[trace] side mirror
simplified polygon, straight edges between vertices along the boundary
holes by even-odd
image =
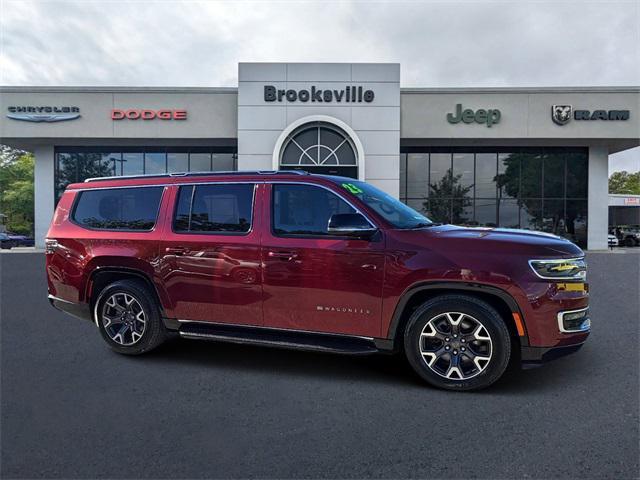
[[[377,228],[373,227],[365,217],[359,213],[351,213],[347,214],[335,214],[330,217],[328,224],[328,233],[343,236],[349,236],[357,238],[368,238],[377,232]]]

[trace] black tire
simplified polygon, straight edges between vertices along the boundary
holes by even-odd
[[[632,247],[636,246],[636,241],[631,237],[627,237],[624,242],[626,247]]]
[[[110,348],[120,354],[133,355],[138,355],[148,352],[161,345],[167,338],[168,334],[161,317],[159,307],[154,296],[144,282],[133,280],[122,280],[110,284],[101,291],[94,308],[94,317],[103,338]],[[114,296],[118,299],[126,294],[128,298],[133,297],[139,306],[144,315],[144,328],[141,328],[139,322],[137,328],[142,333],[137,339],[127,337],[127,333],[119,335],[121,340],[134,340],[133,344],[123,344],[113,339],[112,335],[115,328],[105,326],[108,322],[103,316],[106,303]],[[107,312],[112,311],[107,306]],[[131,326],[127,332],[131,333]]]
[[[475,390],[488,387],[501,377],[509,364],[512,346],[509,330],[499,313],[487,303],[474,297],[456,294],[447,294],[429,300],[416,309],[407,323],[404,334],[405,353],[410,364],[421,377],[433,386],[451,390]],[[488,332],[489,340],[476,341],[474,336],[467,332],[472,331],[479,336],[481,331],[484,338]],[[489,353],[478,354],[478,362],[472,361],[471,354],[477,348]],[[447,326],[452,329],[448,335],[440,332],[438,328],[433,328],[439,321],[440,327]],[[459,327],[450,326],[446,312],[460,322]],[[420,350],[425,341],[432,342],[429,348],[424,347],[427,352],[434,350],[434,354],[428,353],[422,354]],[[458,362],[459,368],[454,373],[454,361]],[[490,358],[487,362],[479,355],[486,355]],[[423,330],[427,332],[427,340],[422,337]],[[451,371],[451,379],[444,376]],[[442,339],[435,338],[435,335],[447,337]],[[464,315],[457,318],[453,312]],[[452,338],[456,331],[457,339]],[[463,340],[470,343],[460,344]],[[427,363],[433,361],[432,367]],[[449,352],[443,352],[448,347]],[[453,357],[454,350],[457,358]]]

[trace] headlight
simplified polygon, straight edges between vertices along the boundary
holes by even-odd
[[[543,260],[530,260],[529,264],[538,277],[545,279],[560,280],[574,280],[585,281],[587,265],[583,257],[582,258]]]

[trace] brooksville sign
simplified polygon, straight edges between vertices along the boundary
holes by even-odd
[[[360,103],[364,102],[369,103],[373,102],[375,95],[374,90],[365,89],[361,86],[347,86],[343,89],[321,89],[313,86],[309,89],[302,89],[298,90],[290,89],[278,89],[274,86],[270,85],[264,85],[264,102],[281,102],[285,100],[289,102],[320,102],[327,103],[332,102],[343,103]]]

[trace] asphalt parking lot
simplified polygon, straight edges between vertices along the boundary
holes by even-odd
[[[637,478],[639,473],[639,306],[640,254],[589,253],[593,334],[581,352],[538,369],[513,372],[490,389],[477,393],[450,393],[424,386],[401,358],[337,356],[245,346],[178,340],[145,357],[128,358],[107,350],[94,326],[59,313],[47,304],[42,253],[0,254],[1,284],[1,478],[122,478],[335,477],[528,478]]]

